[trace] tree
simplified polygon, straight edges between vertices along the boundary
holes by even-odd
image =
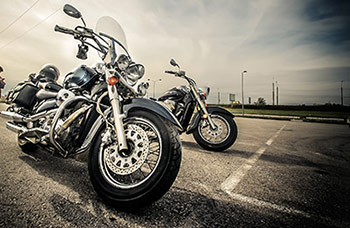
[[[264,98],[260,97],[259,97],[256,102],[253,103],[256,105],[265,106],[266,104],[266,100]]]

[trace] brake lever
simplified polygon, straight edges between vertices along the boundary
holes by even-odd
[[[177,74],[180,76],[186,76],[186,72],[184,71],[179,71]]]
[[[78,26],[75,28],[75,32],[76,31],[78,32],[78,36],[81,36],[87,38],[94,38],[93,34],[93,30],[89,28],[80,26]]]

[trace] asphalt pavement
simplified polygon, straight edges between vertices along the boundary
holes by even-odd
[[[236,143],[225,152],[211,152],[200,148],[191,135],[182,135],[183,149],[183,157],[180,172],[173,186],[164,197],[149,207],[126,212],[105,205],[95,193],[89,180],[86,163],[78,160],[55,157],[42,150],[29,154],[22,153],[16,144],[16,135],[5,128],[5,121],[0,118],[0,227],[185,227],[350,227],[350,129],[345,125],[242,118],[236,117],[239,134]]]

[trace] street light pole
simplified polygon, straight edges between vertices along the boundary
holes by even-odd
[[[244,73],[248,73],[247,72],[245,69],[241,74],[242,89],[242,115],[244,115],[244,94],[243,83],[243,79]]]
[[[220,92],[220,90],[218,88],[218,104],[220,104],[220,99],[221,101],[220,97],[221,99],[220,95],[221,97]]]
[[[273,76],[272,89],[272,104],[274,107],[275,103],[275,89],[274,78]]]
[[[280,104],[279,103],[279,93],[278,95],[279,92],[278,83],[276,80],[276,105]]]
[[[341,105],[344,105],[343,92],[343,79],[341,82]]]
[[[148,81],[154,82],[153,83],[153,98],[155,98],[155,88],[156,82],[158,82],[163,81],[161,79],[155,80],[148,79]]]

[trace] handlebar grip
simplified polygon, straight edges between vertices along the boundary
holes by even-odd
[[[57,25],[56,25],[54,29],[54,31],[63,33],[67,34],[74,35],[74,30],[67,28]]]
[[[172,71],[170,71],[166,70],[165,73],[172,74],[176,74],[176,72]]]

